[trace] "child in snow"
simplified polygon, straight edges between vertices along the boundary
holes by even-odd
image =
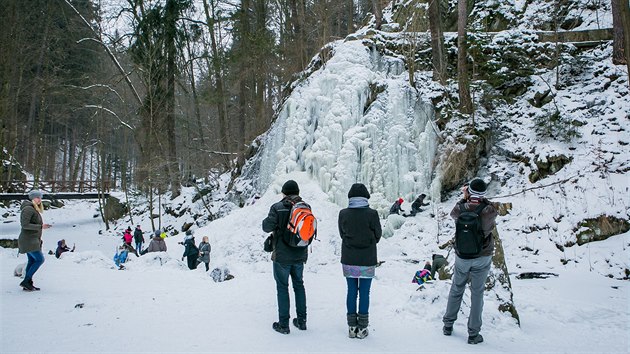
[[[131,228],[129,226],[125,231],[123,237],[123,241],[124,239],[125,244],[131,245],[132,239],[133,241],[133,236],[131,232]]]
[[[66,243],[65,239],[61,239],[63,240],[58,241],[58,245],[56,250],[55,252],[55,256],[56,258],[60,258],[61,254],[68,251],[73,252],[74,252],[75,248],[75,246],[73,243],[73,247],[71,250],[66,244]]]
[[[123,263],[125,263],[127,259],[128,255],[128,251],[126,246],[125,248],[125,245],[121,245],[118,249],[113,259],[115,263],[119,268],[120,269],[124,269]]]
[[[422,212],[421,206],[427,206],[430,204],[428,203],[424,203],[424,199],[426,198],[426,194],[422,193],[424,194],[420,194],[412,204],[411,209],[410,216],[415,216],[417,213]]]

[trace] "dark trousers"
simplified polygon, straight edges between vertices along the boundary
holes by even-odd
[[[298,322],[306,322],[306,297],[303,279],[303,274],[304,264],[291,264],[287,265],[273,262],[273,271],[277,289],[277,295],[279,322],[281,326],[287,327],[289,323],[290,313],[290,301],[288,287],[288,281],[290,275],[295,295],[296,310]]]
[[[187,262],[189,269],[191,269],[192,270],[197,268],[198,261],[197,263],[198,256],[196,255],[188,255],[187,258]]]
[[[357,314],[357,295],[359,298],[359,303],[358,314],[369,314],[369,297],[372,278],[346,278],[348,287],[346,305],[347,303],[347,314]]]
[[[44,262],[44,254],[40,251],[35,251],[33,252],[28,252],[27,255],[28,261],[25,270],[25,280],[31,280],[35,273]]]

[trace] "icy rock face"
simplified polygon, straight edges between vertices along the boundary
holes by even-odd
[[[282,179],[284,175],[296,171],[307,171],[336,204],[344,207],[347,202],[347,192],[352,184],[358,182],[366,184],[372,194],[371,205],[386,206],[393,200],[400,197],[410,200],[420,193],[431,195],[430,190],[437,140],[429,121],[434,115],[433,106],[423,99],[407,84],[407,75],[401,60],[380,55],[376,50],[368,47],[359,40],[336,44],[333,56],[325,65],[297,87],[286,101],[275,122],[263,141],[256,165],[258,169],[257,190],[265,190],[273,181]]]

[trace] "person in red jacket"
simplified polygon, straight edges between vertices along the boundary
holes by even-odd
[[[133,239],[133,236],[131,232],[132,231],[130,227],[128,227],[125,231],[123,237],[124,243],[131,246],[131,243]]]

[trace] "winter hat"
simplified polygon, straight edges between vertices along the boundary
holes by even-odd
[[[43,196],[43,192],[39,190],[33,190],[28,193],[28,196],[31,201],[32,200],[36,198],[40,198],[40,200]]]
[[[357,197],[363,197],[369,200],[370,196],[370,195],[365,185],[361,183],[356,183],[351,186],[351,187],[348,193],[348,198]]]
[[[154,236],[156,237],[160,237],[161,235],[161,231],[162,230],[159,229],[155,230]]]
[[[297,183],[293,180],[287,180],[289,181],[285,182],[282,188],[282,193],[285,195],[299,195],[299,188]]]
[[[401,198],[399,198],[398,201],[399,204],[401,204],[405,201]]]
[[[470,183],[468,187],[468,190],[472,198],[473,197],[481,197],[485,196],[487,187],[486,183],[481,179],[479,178],[474,178]]]

